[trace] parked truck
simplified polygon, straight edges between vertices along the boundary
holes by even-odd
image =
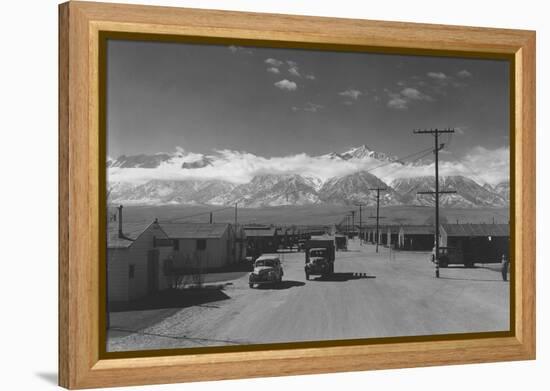
[[[335,239],[337,250],[347,250],[347,243],[348,241],[346,236],[344,235],[335,235]]]
[[[334,273],[335,249],[335,243],[333,239],[320,240],[318,239],[312,239],[305,242],[304,251],[305,249],[305,272],[306,280],[309,280],[310,275],[316,275],[327,276]]]
[[[439,267],[446,268],[450,265],[462,265],[465,267],[470,268],[474,266],[473,261],[464,255],[460,248],[454,247],[439,247]],[[435,248],[432,249],[431,258],[432,262],[435,262]]]

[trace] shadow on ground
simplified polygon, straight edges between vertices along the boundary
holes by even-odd
[[[345,281],[363,279],[372,279],[376,278],[376,276],[365,274],[367,273],[359,273],[348,272],[344,273],[334,273],[330,275],[317,277],[312,279],[314,281],[338,281],[336,282]]]
[[[222,289],[217,287],[214,288],[208,287],[203,288],[189,289],[173,289],[162,291],[148,297],[128,303],[112,303],[109,307],[110,312],[143,311],[148,310],[171,309],[179,309],[191,306],[202,305],[213,302],[230,299],[230,297],[224,293]]]
[[[40,378],[44,381],[53,385],[57,385],[58,383],[58,376],[57,372],[38,372],[40,373],[36,373],[36,376]]]
[[[304,286],[305,284],[304,282],[298,281],[288,280],[284,280],[279,283],[272,284],[256,285],[255,288],[265,290],[278,290],[289,289],[295,287]]]
[[[502,282],[502,279],[497,278],[491,279],[468,278],[452,277],[440,276],[439,278],[441,279],[450,280],[469,281],[484,282]]]

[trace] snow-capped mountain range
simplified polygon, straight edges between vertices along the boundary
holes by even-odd
[[[376,193],[370,189],[383,186],[387,190],[380,193],[381,205],[433,205],[433,196],[415,194],[419,191],[434,190],[434,177],[422,173],[434,173],[428,162],[419,167],[418,162],[402,163],[397,157],[374,151],[364,145],[341,153],[330,153],[312,158],[300,156],[287,158],[292,160],[303,159],[305,168],[302,173],[284,172],[292,165],[284,158],[275,161],[240,152],[222,151],[212,155],[187,153],[180,148],[174,153],[161,153],[150,155],[121,156],[107,161],[109,198],[110,203],[153,205],[178,204],[231,205],[238,202],[241,207],[254,208],[287,205],[307,205],[311,204],[352,205],[359,202],[369,205],[375,204]],[[493,186],[487,183],[482,185],[472,178],[461,175],[442,175],[440,179],[440,189],[453,190],[457,193],[441,195],[440,204],[449,207],[503,207],[509,204],[509,184],[507,180]],[[408,172],[406,177],[395,177],[386,183],[381,177],[391,178],[391,175],[378,177],[379,171],[371,168],[385,166],[393,172]],[[244,168],[254,173],[249,177],[235,175]],[[412,168],[419,169],[420,176],[410,176]],[[227,178],[219,176],[219,171],[228,172]],[[308,170],[322,175],[312,175]]]

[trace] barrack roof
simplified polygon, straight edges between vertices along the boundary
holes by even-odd
[[[198,239],[221,238],[225,233],[230,225],[227,223],[190,223],[192,222],[184,223],[166,223],[160,222],[159,225],[169,238],[174,239]]]
[[[141,221],[143,222],[136,222],[124,223],[122,228],[124,237],[119,237],[119,233],[118,229],[119,227],[118,222],[109,222],[107,226],[107,247],[113,249],[117,249],[127,248],[153,223],[151,222]]]
[[[467,237],[492,236],[498,237],[499,236],[509,236],[509,224],[442,224],[442,228],[444,229],[447,236],[463,236]]]
[[[276,230],[276,228],[267,228],[255,229],[245,228],[244,230],[246,238],[247,237],[270,237],[275,236]]]
[[[432,225],[405,225],[401,227],[406,235],[434,235],[434,226]]]

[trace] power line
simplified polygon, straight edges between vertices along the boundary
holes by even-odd
[[[163,220],[161,221],[171,223],[180,220],[207,215],[212,215],[210,214],[234,208],[234,206],[227,206],[229,207],[225,207],[217,209],[189,215]]]
[[[399,162],[403,163],[402,161],[406,160],[414,156],[427,152],[431,152],[432,148],[428,148],[405,156],[394,161],[390,161],[374,167],[363,171],[368,172],[369,172],[382,167]],[[398,167],[398,169],[400,168],[402,167]]]
[[[433,151],[431,147],[428,151],[421,155],[417,157],[413,160],[408,163],[410,164],[414,163],[423,158],[429,155],[434,152]],[[390,178],[392,174],[404,168],[400,166],[399,166],[394,169],[389,171],[390,172],[385,173],[385,176],[390,176]]]
[[[413,163],[422,158],[432,153],[432,149],[431,147],[407,155],[397,159],[401,163],[406,160],[416,156],[416,158],[409,163]],[[344,226],[347,232],[349,223],[348,220],[350,216],[346,215],[340,221],[337,225],[340,227]],[[369,172],[382,167],[395,163],[395,161],[390,161],[364,171]],[[377,212],[379,209],[379,192],[377,192]],[[380,219],[385,217],[380,216],[378,212],[377,226],[378,228]],[[390,173],[394,172],[403,168],[399,166],[394,169]],[[378,229],[377,231],[377,253],[378,251]],[[361,206],[365,206],[361,203],[360,209],[360,215],[362,212]],[[384,191],[387,189],[383,189]]]

